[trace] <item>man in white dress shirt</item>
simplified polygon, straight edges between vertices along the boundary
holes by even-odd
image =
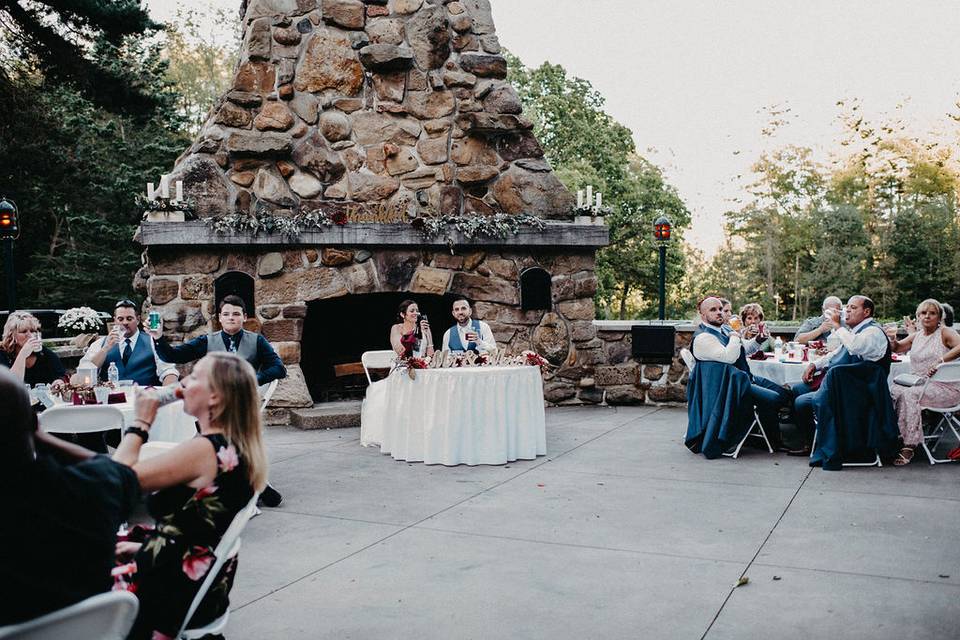
[[[837,365],[868,361],[882,365],[889,362],[890,354],[889,341],[881,326],[874,320],[874,302],[865,296],[855,295],[847,302],[845,318],[846,327],[841,327],[841,313],[833,309],[825,311],[826,316],[832,327],[831,331],[839,338],[840,346],[807,366],[803,375],[803,382],[793,385],[793,390],[796,395],[795,408],[798,426],[804,434],[807,442],[812,442],[814,427],[813,420],[816,403],[823,401],[822,394],[811,386],[815,377],[824,374],[829,367]]]
[[[456,352],[474,351],[478,353],[491,353],[497,350],[496,340],[489,325],[483,321],[472,319],[472,310],[470,302],[465,298],[458,298],[453,302],[452,315],[458,323],[444,333],[441,349]]]
[[[108,368],[111,362],[118,366],[120,380],[131,380],[143,386],[169,385],[178,382],[179,375],[175,365],[165,362],[156,355],[153,342],[150,337],[139,332],[140,318],[136,304],[129,300],[121,300],[115,305],[113,330],[105,337],[94,341],[88,348],[81,360],[80,366],[95,366],[99,371],[99,378],[106,381]]]
[[[776,450],[782,449],[782,441],[780,433],[778,413],[780,408],[788,406],[792,398],[792,392],[773,381],[751,373],[746,359],[747,353],[757,350],[757,335],[746,328],[743,336],[726,325],[721,299],[710,296],[701,302],[698,310],[701,317],[700,326],[695,333],[691,348],[694,358],[699,361],[714,361],[731,365],[741,370],[749,376],[751,381],[750,398],[754,405],[772,447]]]

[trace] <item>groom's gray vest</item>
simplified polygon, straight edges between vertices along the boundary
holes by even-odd
[[[249,362],[256,369],[258,365],[257,356],[258,334],[245,330],[241,330],[242,337],[237,347],[237,355]],[[224,332],[221,331],[216,333],[208,334],[207,339],[207,348],[208,352],[223,352],[228,350],[224,344]]]

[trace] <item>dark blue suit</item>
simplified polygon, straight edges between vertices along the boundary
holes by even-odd
[[[755,408],[772,447],[776,449],[782,446],[782,441],[780,433],[778,412],[779,408],[788,406],[793,397],[792,392],[773,381],[762,377],[753,375],[750,371],[744,348],[741,346],[737,361],[731,366],[745,373],[750,384],[747,394]],[[720,329],[707,325],[702,324],[693,335],[694,342],[701,333],[708,333],[712,335],[724,346],[729,345],[730,335],[729,330],[724,327]],[[695,349],[691,349],[697,362],[708,362],[698,358]]]
[[[811,455],[811,465],[822,465],[824,469],[838,469],[842,467],[844,453],[876,452],[885,455],[895,446],[898,429],[886,381],[891,361],[891,349],[888,342],[884,355],[877,361],[865,360],[860,356],[851,354],[844,345],[831,359],[819,390],[813,391],[807,383],[794,384],[796,422],[808,442],[812,441],[815,415],[817,419],[818,439],[817,448]],[[883,331],[875,321],[871,320],[858,326],[855,334],[870,329]]]

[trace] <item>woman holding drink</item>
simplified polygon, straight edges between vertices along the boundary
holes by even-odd
[[[960,355],[960,335],[953,329],[942,325],[943,309],[936,300],[928,299],[920,303],[916,312],[918,327],[902,341],[897,340],[895,326],[886,329],[893,351],[899,353],[909,352],[911,370],[914,375],[926,379],[924,383],[914,386],[904,386],[894,383],[890,383],[890,392],[898,418],[903,447],[894,462],[895,466],[904,466],[912,460],[916,448],[923,440],[921,406],[950,407],[960,402],[960,384],[929,381],[942,363],[954,360]]]
[[[15,311],[9,315],[3,330],[2,343],[0,343],[0,365],[9,367],[12,373],[29,385],[44,384],[60,385],[65,381],[66,371],[57,355],[42,345],[39,320],[29,312]]]
[[[434,350],[432,335],[429,324],[425,315],[420,314],[417,303],[411,300],[405,300],[399,304],[398,313],[399,323],[392,325],[390,333],[390,343],[397,355],[403,357],[413,356],[420,357],[432,357]]]
[[[740,308],[739,317],[743,337],[747,340],[755,339],[755,345],[745,345],[748,355],[761,351],[768,352],[774,350],[773,342],[765,327],[764,314],[761,306],[756,303],[750,303]],[[734,325],[731,318],[731,326]]]

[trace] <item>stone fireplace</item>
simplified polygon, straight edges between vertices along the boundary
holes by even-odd
[[[251,303],[250,330],[259,331],[276,346],[289,371],[270,405],[277,411],[312,405],[329,382],[329,368],[367,348],[388,348],[387,331],[399,298],[410,296],[429,312],[437,342],[451,322],[448,303],[452,295],[464,295],[475,302],[475,316],[490,323],[501,348],[536,350],[558,367],[546,376],[547,400],[598,401],[588,382],[604,354],[594,326],[595,250],[608,242],[606,226],[573,223],[573,198],[554,175],[509,83],[487,0],[252,0],[242,3],[243,46],[231,89],[217,102],[193,145],[178,160],[169,179],[182,181],[190,210],[186,220],[153,215],[139,227],[145,262],[134,283],[146,296],[146,307],[160,310],[171,341],[185,340],[215,328],[215,299],[236,292]],[[517,234],[469,237],[450,226],[438,236],[428,236],[414,222],[441,216],[487,217],[526,214],[546,220],[546,228],[521,227]],[[304,228],[295,233],[255,233],[239,227],[216,231],[210,221],[250,216],[294,219],[318,210],[338,223]],[[338,315],[357,344],[348,349],[331,334],[328,314]],[[350,318],[350,314],[370,315],[379,306],[375,318]]]

